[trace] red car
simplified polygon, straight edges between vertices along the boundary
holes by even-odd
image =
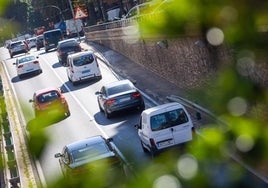
[[[36,91],[33,95],[33,99],[30,99],[29,102],[32,102],[36,117],[45,116],[51,116],[49,115],[55,116],[62,115],[66,117],[70,116],[70,113],[67,101],[59,88],[55,88],[53,87],[51,88],[47,88]]]

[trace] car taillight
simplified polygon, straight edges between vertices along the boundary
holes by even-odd
[[[39,63],[39,61],[35,61],[32,63],[37,64]]]
[[[152,147],[157,145],[155,143],[155,142],[153,138],[150,138],[149,140]]]
[[[66,101],[64,97],[61,97],[61,103],[64,104],[66,103]]]
[[[138,92],[136,92],[131,95],[135,98],[141,97],[141,94]]]
[[[110,99],[106,101],[106,104],[110,105],[114,103],[115,103],[116,99]]]
[[[23,66],[24,65],[19,65],[18,68],[22,68]]]

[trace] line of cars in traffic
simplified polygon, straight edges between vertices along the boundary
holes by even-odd
[[[104,114],[107,119],[111,118],[119,112],[129,109],[135,109],[141,112],[139,123],[136,126],[143,151],[149,153],[153,156],[164,149],[183,144],[192,140],[193,138],[194,127],[189,114],[185,108],[180,103],[170,103],[146,109],[144,99],[141,93],[130,80],[125,79],[110,83],[105,84],[95,93],[100,112]],[[78,174],[92,172],[92,164],[99,164],[101,160],[109,161],[108,164],[115,164],[120,167],[122,173],[127,174],[126,170],[128,165],[124,158],[120,155],[113,143],[111,138],[104,138],[101,136],[96,136],[76,141],[63,147],[62,152],[55,154],[55,158],[59,158],[59,162],[64,176],[68,178],[70,174]],[[93,51],[82,49],[76,39],[67,39],[63,40],[60,38],[55,39],[55,35],[48,35],[54,37],[51,41],[57,41],[56,44],[50,45],[46,52],[55,47],[59,63],[66,67],[66,69],[69,81],[75,85],[86,80],[97,79],[102,78],[96,55]],[[28,101],[32,103],[36,118],[51,116],[58,116],[67,117],[71,115],[67,101],[65,98],[61,89],[52,87],[48,87],[34,92],[32,99]],[[21,63],[24,67],[26,73],[39,70],[33,67],[39,65],[38,59],[31,54],[16,58],[16,63],[17,69],[24,70],[20,67],[20,62],[26,59],[30,59],[31,64],[31,68],[27,68],[27,66]],[[19,78],[23,73],[18,72]],[[44,33],[44,41],[46,37]]]

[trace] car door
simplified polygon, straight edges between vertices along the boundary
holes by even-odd
[[[167,112],[166,115],[169,120],[170,128],[169,128],[172,134],[174,140],[174,144],[180,144],[191,140],[192,138],[192,124],[188,116],[188,115],[184,109],[181,108],[179,109],[172,110]]]
[[[152,133],[152,137],[153,137],[157,148],[160,149],[161,149],[172,146],[175,144],[174,136],[173,135],[173,131],[174,131],[173,127],[170,127],[168,120],[166,116],[166,113],[163,113],[152,116],[150,119],[150,124]]]

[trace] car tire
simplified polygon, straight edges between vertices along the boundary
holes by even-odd
[[[104,112],[104,111],[101,107],[99,102],[98,100],[98,104],[100,112]]]
[[[141,142],[141,146],[143,150],[144,153],[149,153],[149,152],[143,145],[142,141],[139,142]]]
[[[112,114],[108,112],[107,111],[105,108],[104,113],[106,118],[109,119],[110,119]]]
[[[142,111],[145,109],[145,104],[143,102],[142,105],[139,106],[139,110]]]

